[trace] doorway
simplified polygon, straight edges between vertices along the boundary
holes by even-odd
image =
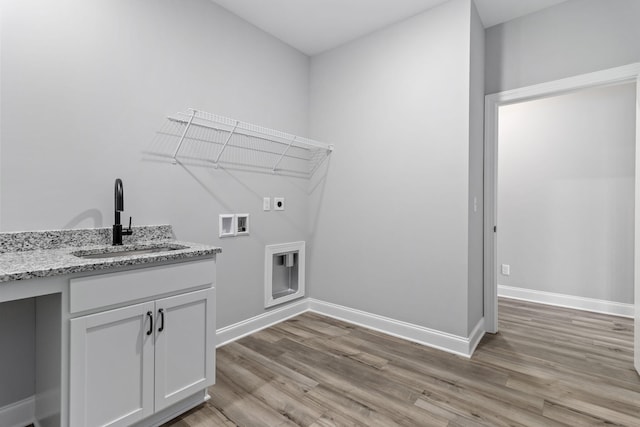
[[[485,276],[484,315],[486,332],[494,333],[498,331],[497,281],[499,272],[497,270],[497,225],[497,200],[498,146],[497,142],[499,129],[498,120],[500,107],[532,100],[540,99],[584,89],[629,82],[637,83],[640,72],[640,63],[630,65],[523,88],[487,95],[485,99],[485,213],[484,266]],[[634,272],[640,272],[638,259],[640,259],[640,207],[638,194],[640,169],[637,158],[640,150],[636,149],[635,173],[635,237],[633,245],[635,249]],[[640,367],[640,331],[639,318],[636,314],[635,357],[636,367]],[[634,277],[635,286],[635,306],[637,311],[640,294],[638,279]],[[636,147],[640,147],[640,129],[636,125]],[[637,102],[636,96],[636,123],[640,124]]]

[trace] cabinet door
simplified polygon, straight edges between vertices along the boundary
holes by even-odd
[[[215,383],[215,289],[211,288],[156,301],[156,319],[155,380],[155,410],[158,411]]]
[[[70,427],[117,426],[127,426],[152,414],[153,410],[154,363],[153,324],[154,302],[148,302],[70,320]]]

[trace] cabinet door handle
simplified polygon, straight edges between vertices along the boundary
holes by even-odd
[[[160,317],[160,326],[158,330],[158,332],[162,332],[164,329],[164,309],[160,308],[158,312]]]
[[[151,335],[153,331],[153,315],[152,311],[148,311],[147,314],[148,317],[150,322],[149,329],[146,334],[149,335]]]

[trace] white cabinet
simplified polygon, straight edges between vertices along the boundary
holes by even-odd
[[[154,302],[150,302],[81,317],[71,320],[70,379],[70,425],[75,426],[127,426],[154,413],[153,391],[154,381],[154,357],[153,334],[148,334],[151,324],[151,315],[154,311]]]
[[[176,296],[156,301],[156,311],[157,312],[155,346],[155,412],[163,409],[215,383],[215,346],[206,344],[215,336],[214,290],[210,289]]]
[[[156,419],[196,395],[215,383],[215,292],[211,270],[196,263],[181,280],[176,280],[176,274],[185,272],[184,265],[137,270],[76,279],[71,282],[71,299],[73,308],[74,290],[78,290],[76,298],[79,311],[75,318],[70,319],[69,388],[69,427],[122,426],[156,424]],[[125,305],[123,297],[128,291],[118,292],[117,309],[112,303],[100,312],[95,299],[87,295],[108,294],[108,290],[141,278],[143,270],[150,270],[131,292],[139,293],[140,289],[149,288],[144,299],[137,294],[130,300],[138,303]],[[93,292],[83,295],[79,290],[86,290],[89,285]],[[184,289],[185,283],[191,284],[191,289]],[[158,289],[165,291],[157,295]],[[199,290],[192,290],[195,284]]]
[[[129,426],[213,384],[215,377],[215,355],[214,346],[208,345],[215,335],[215,290],[211,288],[71,319],[70,377],[71,381],[70,418],[72,426]]]

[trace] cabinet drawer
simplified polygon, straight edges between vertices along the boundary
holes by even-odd
[[[113,273],[102,274],[74,279],[70,279],[70,314],[76,313],[153,297],[164,294],[182,291],[192,288],[213,285],[216,273],[215,259],[204,260],[152,267]]]

